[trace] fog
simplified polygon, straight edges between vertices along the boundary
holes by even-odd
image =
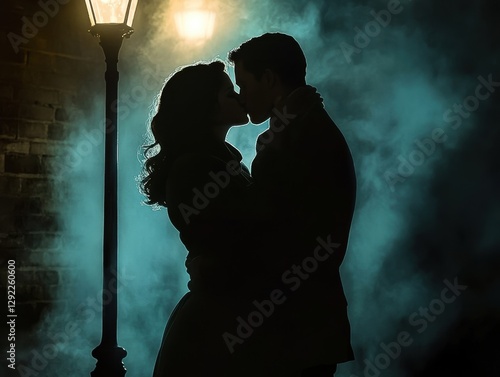
[[[169,16],[169,2],[153,1],[139,2],[132,38],[125,40],[120,54],[119,167],[119,317],[118,343],[129,352],[124,361],[128,377],[151,376],[166,320],[179,298],[187,291],[184,264],[186,252],[164,210],[156,211],[143,204],[136,180],[141,170],[141,151],[155,99],[165,78],[178,66],[215,58],[226,59],[227,52],[251,37],[275,30],[293,35],[303,47],[308,62],[307,81],[321,92],[327,110],[348,140],[355,162],[358,185],[357,204],[348,251],[341,270],[347,294],[356,361],[340,365],[337,376],[415,376],[433,371],[434,375],[483,375],[500,370],[492,361],[498,353],[499,315],[500,220],[499,177],[498,83],[498,43],[499,31],[493,21],[499,10],[497,1],[318,1],[222,1],[212,4],[217,13],[214,38],[198,45],[179,40]],[[59,177],[70,184],[70,193],[59,193],[65,208],[63,220],[67,244],[59,262],[78,266],[79,272],[67,290],[58,291],[58,297],[76,299],[81,305],[74,307],[56,306],[43,320],[38,330],[38,351],[53,343],[57,348],[57,356],[48,361],[40,376],[88,375],[96,363],[89,353],[100,342],[100,299],[101,275],[103,147],[95,130],[102,118],[104,101],[101,95],[89,100],[72,142],[93,144],[88,148],[73,149],[74,163]],[[268,123],[232,129],[228,138],[243,154],[246,165],[251,166],[257,135],[267,129]],[[467,287],[457,291],[452,302],[443,301],[442,290],[455,284]],[[79,329],[66,337],[57,335],[73,320]],[[24,357],[33,361],[32,349]]]

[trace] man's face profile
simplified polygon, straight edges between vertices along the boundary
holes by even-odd
[[[240,98],[243,103],[252,123],[256,124],[260,124],[269,118],[273,103],[270,99],[269,89],[265,79],[257,80],[255,75],[245,69],[243,62],[237,61],[235,64],[235,73],[236,83],[240,89]]]

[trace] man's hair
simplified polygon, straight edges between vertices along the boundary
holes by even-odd
[[[228,60],[232,63],[242,62],[245,69],[254,75],[256,79],[260,80],[265,70],[269,69],[279,76],[283,84],[296,87],[305,85],[306,65],[306,61],[305,56],[298,42],[292,37],[288,35],[280,33],[267,33],[257,37],[255,37],[245,42],[237,48],[229,52]]]

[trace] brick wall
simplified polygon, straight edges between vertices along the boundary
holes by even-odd
[[[54,185],[58,172],[53,170],[54,161],[61,157],[63,149],[71,146],[66,139],[75,127],[74,114],[82,114],[80,98],[87,98],[94,82],[100,89],[103,78],[103,57],[96,40],[87,33],[88,23],[84,2],[75,0],[42,0],[38,1],[16,0],[2,3],[0,13],[0,263],[1,291],[6,292],[6,261],[13,258],[16,262],[16,308],[18,313],[22,313],[17,322],[17,332],[30,331],[40,318],[41,313],[54,302],[57,285],[64,281],[63,273],[68,266],[62,266],[55,262],[57,253],[63,253],[65,241],[61,231],[58,196],[64,189],[64,181],[58,181],[57,190]],[[35,28],[27,28],[30,21]],[[82,81],[87,83],[82,88]]]

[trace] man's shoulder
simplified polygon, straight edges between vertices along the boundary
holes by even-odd
[[[336,124],[327,111],[324,107],[319,107],[312,109],[309,113],[305,115],[304,120],[306,126],[309,125],[313,127],[319,128],[323,128],[326,130],[330,130],[336,128],[338,128]]]
[[[294,131],[295,135],[294,139],[301,143],[306,143],[311,140],[316,140],[323,143],[341,142],[345,142],[344,136],[335,122],[324,108],[316,108],[311,111],[302,118]]]

